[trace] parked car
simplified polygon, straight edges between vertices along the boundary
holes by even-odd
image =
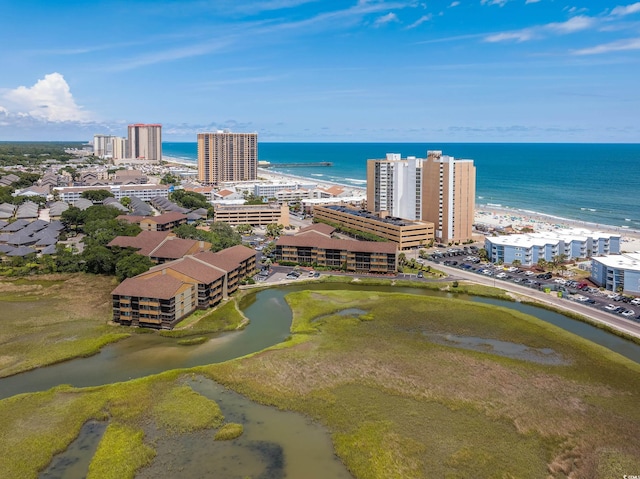
[[[621,313],[621,314],[626,317],[630,317],[635,315],[635,312],[632,310],[626,310]]]
[[[417,275],[417,278],[424,278],[424,275],[422,271],[419,271]]]

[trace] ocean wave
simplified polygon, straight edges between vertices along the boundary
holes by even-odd
[[[312,173],[311,176],[318,177],[323,177],[326,175],[322,174],[318,174]]]
[[[348,181],[352,183],[361,184],[366,184],[367,182],[367,180],[356,179],[350,178],[344,178],[345,181]]]

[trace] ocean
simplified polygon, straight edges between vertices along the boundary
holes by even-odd
[[[272,171],[361,187],[366,187],[366,160],[372,158],[384,158],[387,153],[400,153],[403,158],[407,156],[425,157],[427,150],[442,150],[443,154],[460,158],[473,159],[476,167],[476,205],[498,206],[546,214],[569,219],[624,228],[640,229],[640,144],[596,144],[430,143],[259,143],[258,150],[259,160],[273,163],[299,163],[332,162],[331,167],[273,167]],[[163,143],[163,155],[195,162],[197,157],[197,143]]]

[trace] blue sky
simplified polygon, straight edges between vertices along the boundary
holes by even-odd
[[[640,137],[640,2],[623,3],[588,0],[460,0],[456,1],[370,0],[128,0],[124,1],[36,0],[0,0],[0,140],[88,140],[96,133],[126,136],[126,124],[137,122],[162,123],[164,141],[195,141],[197,132],[223,129],[258,132],[260,141],[524,142],[638,142]]]

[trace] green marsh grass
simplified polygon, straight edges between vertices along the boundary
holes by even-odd
[[[398,477],[513,477],[532,478],[601,477],[599,470],[618,471],[620,463],[633,470],[640,470],[640,414],[637,407],[640,396],[640,365],[549,324],[513,310],[456,299],[388,293],[340,291],[304,291],[286,295],[294,313],[290,347],[268,350],[234,361],[200,368],[212,378],[262,403],[301,412],[325,424],[332,433],[335,450],[352,473],[359,479]],[[558,364],[541,364],[529,360],[431,342],[429,334],[469,336],[511,342],[538,349],[549,348],[565,360]],[[345,308],[361,308],[371,320],[333,314]]]
[[[145,436],[142,431],[122,424],[112,423],[107,428],[89,467],[87,479],[133,479],[137,470],[149,464],[155,456],[155,451],[143,442]]]
[[[243,432],[243,427],[241,424],[233,423],[227,423],[222,426],[216,433],[214,439],[218,441],[222,441],[231,440],[235,439],[241,436]]]
[[[97,387],[78,389],[67,386],[60,386],[45,392],[18,395],[0,401],[0,449],[3,453],[0,457],[0,473],[6,477],[26,479],[38,477],[38,473],[48,465],[55,454],[63,452],[77,436],[83,424],[90,420],[108,420],[110,423],[93,460],[90,473],[90,477],[132,477],[136,470],[149,462],[154,454],[150,444],[144,443],[144,432],[147,427],[171,435],[198,430],[218,428],[224,421],[217,403],[197,393],[184,384],[185,372],[176,370],[126,382]]]
[[[240,328],[247,320],[238,309],[235,297],[209,311],[199,312],[194,313],[199,315],[196,321],[189,321],[183,329],[176,329],[169,331],[161,331],[158,333],[162,336],[178,338],[180,337],[195,336],[210,333],[235,330]],[[179,323],[178,328],[185,322]]]
[[[183,339],[178,340],[177,343],[179,345],[188,346],[197,345],[205,343],[208,339],[208,338],[203,336],[199,336],[199,337]]]
[[[33,280],[0,280],[0,302],[3,312],[2,330],[0,330],[0,342],[3,346],[0,355],[0,378],[31,369],[60,362],[73,358],[96,354],[105,345],[128,337],[129,333],[107,325],[111,315],[111,301],[112,279],[100,276],[78,274],[74,275],[56,275],[52,279],[40,278]]]

